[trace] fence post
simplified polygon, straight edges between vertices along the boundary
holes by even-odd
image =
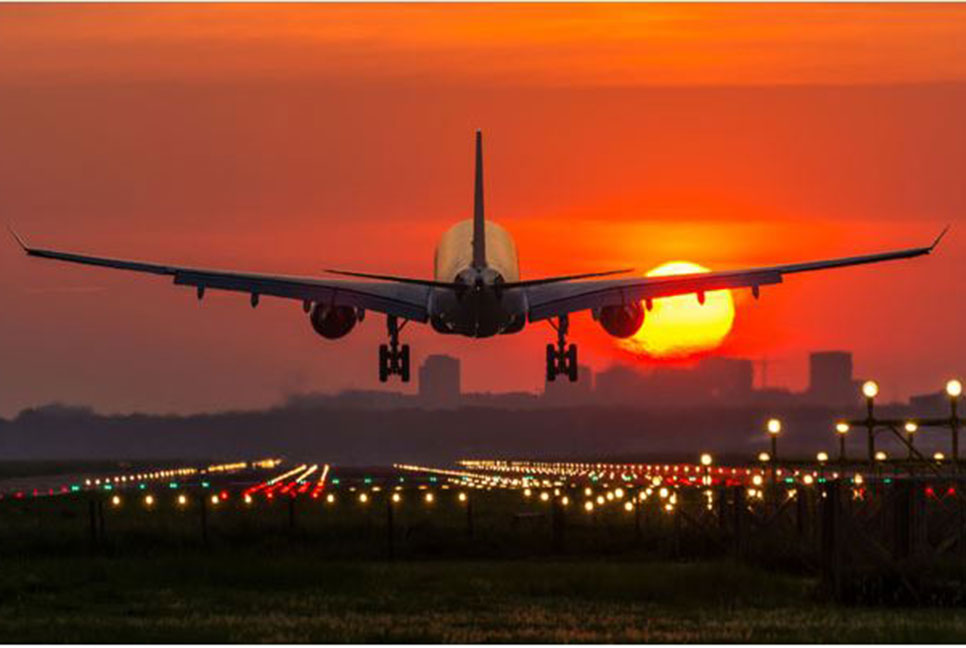
[[[98,542],[98,530],[96,508],[95,498],[90,498],[88,501],[89,525],[90,539],[91,548],[96,549]]]
[[[745,496],[745,491],[743,486],[736,486],[733,490],[733,551],[735,559],[742,560],[744,553],[744,540],[746,509]]]
[[[200,522],[203,543],[207,548],[208,544],[207,498],[203,492],[200,498]]]
[[[387,557],[389,561],[394,561],[394,539],[395,535],[394,528],[394,514],[392,496],[387,493],[386,502],[386,519]]]
[[[561,553],[564,551],[565,531],[565,515],[564,508],[559,498],[554,498],[551,507],[551,520],[553,544],[555,553]]]
[[[826,482],[825,489],[825,496],[822,500],[821,523],[823,578],[827,585],[831,586],[835,599],[841,601],[843,584],[842,565],[841,496],[842,490],[838,480]]]

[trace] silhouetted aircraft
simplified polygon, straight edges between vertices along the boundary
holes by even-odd
[[[424,279],[334,270],[326,272],[365,280],[338,280],[185,267],[108,258],[30,247],[14,233],[25,252],[31,256],[174,277],[175,285],[195,286],[200,300],[208,288],[249,293],[253,308],[263,295],[300,300],[315,331],[324,338],[337,339],[347,335],[369,310],[386,315],[388,342],[379,348],[379,380],[398,374],[406,383],[410,376],[410,347],[399,342],[400,332],[407,322],[429,323],[436,332],[478,338],[521,331],[527,323],[549,320],[557,332],[556,344],[546,344],[546,369],[548,381],[564,373],[572,382],[577,379],[577,346],[567,343],[569,314],[588,309],[609,335],[626,338],[639,330],[655,298],[694,293],[699,303],[704,303],[706,291],[749,287],[756,298],[762,285],[777,284],[788,274],[908,258],[928,254],[936,247],[946,230],[929,246],[868,255],[810,262],[686,275],[600,279],[609,275],[628,273],[630,269],[521,280],[515,243],[505,228],[484,218],[482,136],[476,132],[475,194],[473,218],[459,222],[444,233],[435,251],[434,279]]]

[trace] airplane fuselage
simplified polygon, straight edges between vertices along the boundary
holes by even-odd
[[[516,332],[522,329],[526,322],[526,307],[524,291],[500,291],[500,284],[519,281],[519,268],[516,247],[511,235],[501,226],[491,221],[485,221],[486,263],[482,266],[474,266],[472,256],[473,220],[466,220],[457,223],[443,234],[436,248],[434,263],[434,280],[445,283],[455,282],[466,287],[462,291],[435,287],[430,295],[429,306],[430,323],[437,332],[478,338]]]

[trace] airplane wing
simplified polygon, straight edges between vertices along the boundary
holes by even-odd
[[[41,249],[29,246],[12,230],[11,232],[27,255],[41,258],[173,277],[173,284],[196,287],[200,296],[209,288],[251,294],[253,306],[259,297],[264,295],[325,304],[356,307],[425,323],[428,319],[427,303],[430,287],[408,284],[334,280],[326,280],[308,277],[277,275],[185,267],[93,256],[75,253]]]
[[[925,255],[933,251],[948,230],[944,230],[930,246],[874,254],[809,262],[705,273],[629,279],[566,282],[535,286],[525,289],[529,306],[528,319],[533,322],[583,310],[622,305],[664,297],[694,293],[700,297],[705,292],[724,289],[751,288],[757,297],[759,286],[782,283],[784,275],[902,259]]]

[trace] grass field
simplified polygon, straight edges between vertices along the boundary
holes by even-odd
[[[830,607],[816,597],[813,581],[778,575],[726,563],[516,562],[326,562],[317,560],[310,551],[263,549],[257,552],[181,552],[177,555],[131,555],[82,559],[53,557],[4,559],[0,569],[0,633],[7,642],[676,642],[966,642],[966,613],[960,610],[918,609],[892,610]]]

